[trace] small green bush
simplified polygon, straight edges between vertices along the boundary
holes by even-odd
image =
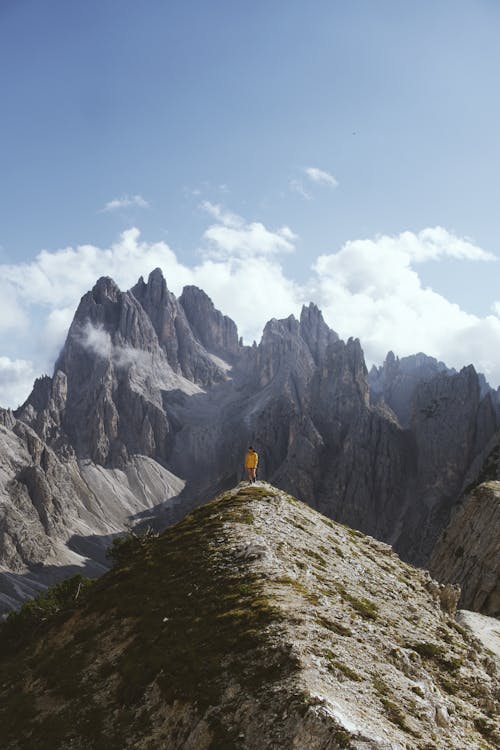
[[[115,538],[106,552],[106,556],[113,561],[114,565],[119,567],[127,565],[137,553],[145,548],[153,539],[158,537],[158,533],[153,531],[149,526],[146,530],[140,533],[131,528],[126,535]]]

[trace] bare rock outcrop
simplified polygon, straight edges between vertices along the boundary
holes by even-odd
[[[99,575],[109,567],[104,553],[115,535],[121,533],[127,523],[139,523],[150,517],[163,518],[164,525],[178,518],[175,498],[181,493],[184,483],[157,463],[143,456],[130,459],[125,469],[120,471],[95,466],[89,461],[81,461],[73,454],[62,457],[40,438],[38,434],[22,420],[16,420],[11,412],[2,411],[0,415],[0,615],[4,614],[47,586],[75,572],[84,571],[90,575]]]
[[[499,540],[500,518],[500,481],[490,481],[481,484],[472,490],[457,509],[435,548],[429,563],[431,572],[437,579],[459,584],[461,588],[460,606],[464,609],[477,611],[492,616],[500,617],[500,547]]]
[[[422,353],[399,358],[391,350],[387,355],[383,365],[379,367],[373,366],[369,374],[369,382],[373,402],[378,404],[381,400],[394,411],[403,427],[408,427],[410,422],[413,397],[417,386],[433,379],[441,373],[454,374],[454,370],[446,367],[444,363]]]
[[[207,351],[226,359],[232,359],[238,352],[240,348],[236,324],[229,318],[216,309],[212,301],[204,291],[194,286],[185,286],[179,300],[194,335]]]

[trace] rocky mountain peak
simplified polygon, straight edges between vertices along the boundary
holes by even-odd
[[[113,279],[109,277],[100,277],[94,286],[91,293],[96,304],[101,305],[105,303],[105,301],[116,302],[121,294],[121,291]]]
[[[137,299],[142,300],[149,298],[151,305],[162,306],[169,293],[167,287],[166,281],[160,268],[155,268],[149,275],[147,283],[144,280],[143,276],[140,277],[136,285],[132,290]]]
[[[307,306],[303,305],[300,318],[300,331],[301,335],[306,342],[317,365],[319,365],[323,362],[327,346],[331,343],[339,340],[338,335],[332,330],[327,325],[320,310],[313,302]]]
[[[376,404],[382,403],[390,408],[394,413],[403,427],[408,427],[411,418],[412,406],[415,391],[419,384],[430,381],[437,376],[443,373],[451,375],[456,372],[447,368],[445,364],[431,357],[421,353],[400,358],[390,351],[381,367],[372,366],[369,376],[369,383],[372,402]]]
[[[236,324],[229,318],[216,309],[212,301],[204,291],[195,286],[190,285],[184,287],[179,302],[185,313],[195,337],[208,351],[225,358],[232,359],[239,349],[238,334]]]
[[[54,747],[123,747],[236,748],[243,750],[288,750],[292,748],[372,750],[442,748],[449,750],[493,750],[500,739],[495,725],[497,670],[494,659],[454,618],[458,591],[438,584],[426,572],[402,563],[389,546],[328,520],[274,486],[264,483],[251,486],[239,485],[206,504],[158,538],[130,540],[118,550],[117,567],[97,582],[70,581],[26,614],[13,615],[0,632],[0,723],[4,750],[16,750],[24,743],[45,750]],[[55,617],[48,613],[55,602]]]

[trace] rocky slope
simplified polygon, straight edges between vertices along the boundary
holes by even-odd
[[[122,549],[121,565],[89,587],[79,585],[47,620],[41,602],[12,617],[0,632],[0,732],[5,750],[62,750],[146,748],[275,750],[306,747],[310,750],[397,750],[486,750],[498,746],[499,736],[495,721],[497,678],[495,661],[471,635],[453,620],[457,591],[434,582],[427,573],[401,562],[389,546],[331,521],[266,483],[229,490],[159,537]]]
[[[430,569],[433,575],[440,580],[460,584],[462,592],[461,599],[461,606],[493,616],[500,616],[500,546],[499,539],[500,517],[500,481],[487,481],[473,489],[456,511],[449,525],[444,532],[437,545],[430,560]]]
[[[20,601],[35,594],[62,577],[84,570],[88,575],[97,575],[108,569],[105,552],[115,534],[121,533],[127,522],[139,521],[154,508],[155,516],[162,515],[166,524],[177,516],[175,509],[176,499],[183,488],[183,482],[155,462],[143,456],[134,456],[122,470],[109,469],[79,460],[73,455],[66,455],[64,460],[22,421],[16,420],[10,411],[0,410],[0,614],[18,606]]]
[[[62,472],[68,472],[82,489],[86,511],[93,518],[109,515],[134,522],[159,515],[158,525],[180,518],[199,502],[241,479],[241,463],[247,444],[254,443],[260,455],[259,475],[296,494],[321,512],[390,543],[408,560],[425,564],[467,481],[479,470],[483,454],[497,428],[495,405],[472,367],[454,374],[428,358],[388,363],[378,377],[379,398],[372,392],[359,340],[343,341],[326,325],[316,305],[304,307],[299,319],[270,320],[258,346],[242,346],[233,322],[214,308],[208,297],[196,287],[186,287],[178,300],[169,290],[159,269],[125,293],[109,278],[103,278],[82,298],[52,378],[39,379],[26,403],[15,414],[16,430],[30,429],[48,449]],[[102,547],[116,527],[91,521],[87,527],[87,557],[102,564]],[[73,507],[73,483],[54,483],[45,472],[50,500],[48,514]],[[57,540],[67,546],[68,532],[58,532],[64,512],[59,511],[57,524],[32,527],[40,550]],[[124,486],[138,501],[145,513],[115,510]],[[20,468],[16,467],[2,487],[10,509]],[[33,457],[20,461],[41,477],[39,462]],[[25,554],[25,574],[42,559]],[[0,544],[0,564],[11,567],[5,545]]]

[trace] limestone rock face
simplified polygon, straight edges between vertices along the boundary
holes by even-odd
[[[214,324],[211,328],[207,319],[207,328],[202,327],[199,319],[193,311],[193,306],[187,305],[198,327],[194,334],[182,305],[168,290],[160,268],[150,274],[147,284],[141,278],[131,291],[134,296],[140,303],[150,320],[157,335],[160,347],[165,351],[167,359],[173,370],[193,382],[202,385],[210,385],[225,379],[224,373],[211,358],[205,349],[202,340],[198,340],[196,333],[210,337],[208,329],[212,330],[212,335],[217,339]],[[210,301],[212,320],[222,316]],[[191,295],[187,293],[188,301]]]
[[[239,352],[238,334],[235,323],[229,318],[216,309],[213,303],[204,291],[194,286],[185,286],[179,301],[185,313],[193,334],[206,350],[220,356],[224,359],[230,359]]]
[[[422,353],[400,358],[396,357],[390,350],[382,367],[372,367],[369,376],[369,381],[373,402],[377,403],[382,401],[393,410],[402,426],[407,428],[410,422],[413,397],[418,384],[428,382],[441,373],[452,374],[456,371],[449,369],[444,363]]]
[[[498,532],[500,527],[500,481],[489,481],[479,485],[468,495],[456,510],[448,526],[443,533],[430,559],[430,571],[439,580],[457,583],[461,586],[460,606],[465,609],[478,611],[491,616],[500,616],[500,549]]]
[[[411,431],[414,439],[417,474],[417,491],[421,501],[421,506],[414,506],[410,514],[413,518],[414,528],[421,528],[424,536],[416,543],[409,538],[404,539],[404,547],[410,550],[410,558],[422,562],[428,558],[439,535],[438,529],[446,525],[451,509],[461,494],[465,476],[464,467],[471,465],[495,432],[496,426],[495,410],[489,395],[481,399],[478,378],[473,366],[469,366],[456,375],[441,374],[428,383],[421,383],[416,389],[411,420]]]
[[[57,615],[40,622],[14,618],[0,630],[0,730],[4,750],[16,750],[21,746],[70,748],[107,747],[272,750],[339,750],[421,750],[432,747],[453,750],[493,750],[498,747],[498,667],[494,658],[469,631],[455,623],[453,606],[443,607],[442,589],[426,572],[401,562],[389,546],[329,520],[268,483],[233,487],[160,536],[136,545],[122,564],[74,597],[72,590]]]
[[[178,517],[173,498],[181,493],[184,483],[155,462],[142,456],[132,458],[124,471],[104,469],[66,454],[63,459],[25,423],[2,410],[0,414],[0,615],[19,605],[25,599],[39,593],[41,589],[72,573],[85,571],[88,575],[100,575],[110,565],[104,554],[114,535],[122,532],[126,523],[150,514],[163,516],[163,523],[170,523]]]

